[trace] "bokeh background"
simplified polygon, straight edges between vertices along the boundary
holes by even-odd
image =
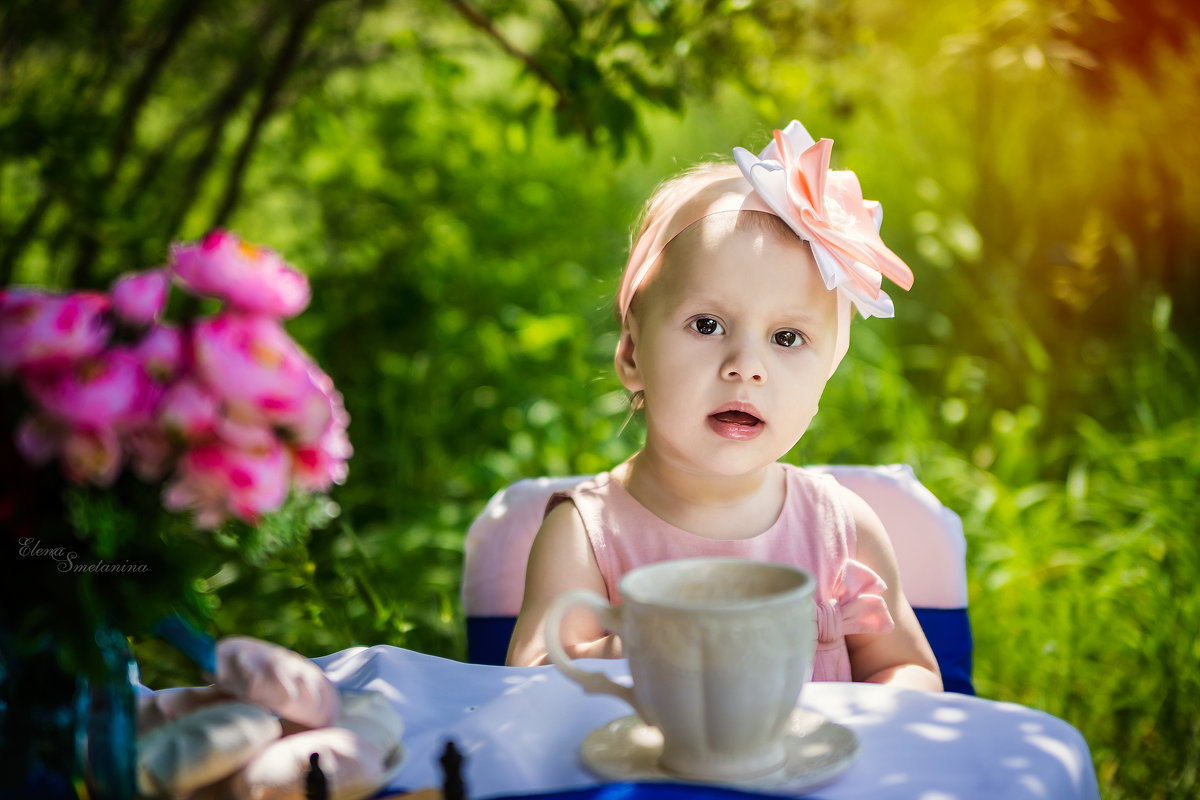
[[[918,275],[913,292],[895,294],[898,318],[856,323],[850,356],[829,386],[816,424],[789,458],[800,462],[907,463],[965,521],[979,692],[1061,715],[1086,734],[1106,798],[1194,797],[1200,790],[1200,510],[1200,134],[1200,14],[1189,0],[974,0],[960,3],[707,0],[209,0],[9,1],[0,6],[0,283],[105,287],[119,272],[163,263],[169,241],[196,238],[217,224],[278,250],[312,278],[313,307],[288,327],[344,391],[356,450],[336,521],[294,547],[228,563],[206,581],[212,632],[257,634],[314,656],[357,644],[388,643],[459,659],[465,653],[459,589],[464,531],[492,492],[523,476],[598,472],[638,447],[636,424],[622,433],[626,402],[609,366],[616,335],[609,305],[641,199],[674,170],[740,144],[756,151],[790,118],[835,141],[835,167],[852,168],[885,210],[884,237]],[[170,650],[151,639],[136,643],[150,685],[196,679]]]

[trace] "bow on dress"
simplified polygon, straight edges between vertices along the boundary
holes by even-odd
[[[848,652],[844,644],[844,636],[853,634],[884,633],[894,629],[894,623],[882,594],[886,589],[886,585],[880,576],[864,564],[849,558],[834,583],[833,599],[816,602],[818,641],[812,680],[851,680],[851,672]]]

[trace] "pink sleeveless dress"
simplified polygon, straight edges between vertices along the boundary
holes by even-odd
[[[691,534],[662,520],[643,506],[607,472],[551,497],[546,511],[569,499],[578,509],[605,582],[610,602],[620,603],[618,584],[624,574],[637,566],[670,559],[706,556],[738,557],[785,563],[807,570],[816,577],[815,600],[818,637],[812,680],[852,680],[845,634],[887,632],[895,625],[881,595],[886,587],[879,575],[855,559],[856,531],[851,513],[840,499],[834,478],[785,464],[786,496],[780,516],[766,532],[744,540],[715,540]]]

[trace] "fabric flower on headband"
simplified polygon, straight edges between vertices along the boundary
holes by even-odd
[[[851,170],[829,170],[832,139],[814,140],[797,120],[792,122],[782,131],[775,130],[774,139],[757,157],[741,147],[733,149],[736,163],[762,200],[803,239],[810,243],[819,270],[828,289],[841,289],[863,316],[893,317],[894,304],[881,288],[883,275],[907,291],[913,284],[913,273],[882,241],[877,233],[883,217],[880,203],[864,200],[858,179]]]

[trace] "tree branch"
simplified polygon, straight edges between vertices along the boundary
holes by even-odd
[[[165,36],[148,58],[143,69],[128,91],[118,119],[118,127],[114,135],[107,179],[111,181],[116,175],[124,159],[136,128],[136,123],[154,85],[171,55],[203,4],[203,0],[181,0],[167,24]]]
[[[148,57],[142,70],[130,85],[118,116],[108,166],[100,190],[113,194],[114,183],[136,129],[136,123],[153,87],[170,56],[202,5],[201,0],[182,0],[167,23],[165,37]],[[83,230],[75,263],[72,269],[72,285],[79,285],[87,281],[100,250],[100,242],[91,226]]]
[[[219,149],[227,123],[254,83],[253,67],[242,65],[213,105],[210,118],[209,134],[200,152],[193,161],[185,176],[177,195],[181,202],[177,205],[168,221],[165,231],[168,238],[176,235],[186,214],[198,197],[198,187],[204,175],[210,167]],[[136,200],[136,195],[130,194],[129,202]]]
[[[574,107],[573,100],[563,85],[531,55],[521,50],[511,43],[496,27],[488,17],[464,0],[447,0],[449,4],[468,22],[491,38],[508,54],[523,63],[536,77],[553,90],[562,106]],[[576,118],[579,122],[588,141],[592,141],[593,133],[585,118],[581,115],[575,114]]]
[[[276,109],[276,99],[298,59],[306,32],[312,23],[317,10],[324,0],[313,0],[302,5],[295,13],[272,69],[266,76],[261,93],[250,124],[236,155],[226,185],[226,189],[213,220],[212,227],[223,226],[238,202],[245,172],[263,126]]]
[[[179,120],[163,140],[162,144],[143,160],[142,167],[121,204],[122,214],[132,211],[135,203],[149,191],[159,173],[182,142],[186,141],[188,132],[198,129],[206,121],[212,120],[223,126],[225,121],[238,107],[257,79],[258,65],[246,64],[231,74],[230,79],[211,99],[209,103]],[[269,27],[269,20],[260,27]],[[175,233],[173,228],[167,235]]]

